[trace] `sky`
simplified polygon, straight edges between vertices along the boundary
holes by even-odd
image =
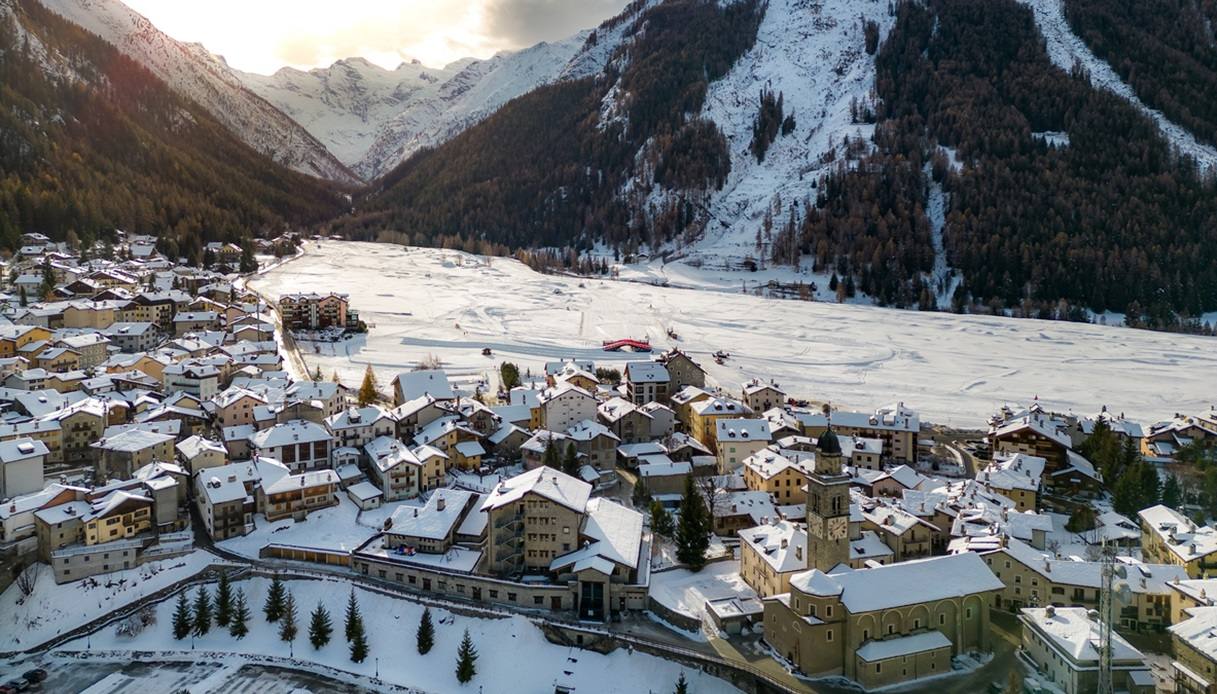
[[[211,52],[224,56],[231,66],[244,71],[269,74],[286,65],[302,69],[327,66],[339,59],[359,56],[389,69],[414,59],[434,68],[464,57],[486,58],[499,51],[526,47],[544,40],[557,40],[593,26],[622,10],[625,0],[123,0],[126,4],[152,21],[156,26],[178,40],[203,43]]]

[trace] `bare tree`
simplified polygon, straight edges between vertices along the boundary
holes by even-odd
[[[24,571],[17,576],[16,583],[19,590],[24,597],[28,597],[33,594],[37,581],[42,569],[43,564],[35,562],[26,567]]]

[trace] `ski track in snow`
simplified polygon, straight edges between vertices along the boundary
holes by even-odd
[[[336,291],[350,294],[352,304],[372,326],[369,335],[313,350],[302,342],[305,359],[326,374],[337,371],[347,384],[358,384],[367,363],[372,365],[381,384],[432,354],[439,357],[460,388],[485,379],[506,359],[537,375],[544,362],[567,357],[593,358],[598,364],[616,367],[651,355],[602,352],[601,341],[624,337],[649,338],[658,350],[677,345],[694,356],[718,384],[733,392],[753,377],[776,379],[792,396],[828,401],[845,408],[867,410],[899,399],[921,411],[924,419],[938,423],[980,427],[999,404],[1039,397],[1051,406],[1082,413],[1096,413],[1103,404],[1148,423],[1181,411],[1207,409],[1217,388],[1217,343],[1212,339],[1096,325],[761,298],[732,291],[690,290],[631,282],[542,275],[509,258],[484,259],[451,251],[330,241],[309,245],[305,255],[250,282],[271,296],[298,291]],[[733,355],[724,365],[715,364],[710,355],[720,349]],[[495,350],[492,359],[481,355],[483,345]],[[677,342],[666,337],[669,327],[681,337]]]
[[[1018,0],[1032,10],[1040,32],[1046,41],[1048,53],[1053,63],[1068,73],[1076,62],[1080,62],[1090,75],[1091,83],[1107,90],[1125,99],[1153,119],[1168,142],[1181,153],[1193,157],[1202,171],[1211,172],[1217,167],[1217,148],[1200,142],[1186,129],[1170,120],[1161,112],[1146,105],[1106,61],[1093,54],[1082,39],[1074,34],[1066,19],[1062,0]]]

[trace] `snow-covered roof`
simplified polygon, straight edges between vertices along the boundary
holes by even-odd
[[[331,469],[321,469],[283,476],[272,482],[263,479],[263,491],[268,495],[328,485],[338,485],[339,481],[338,475]]]
[[[1158,536],[1169,551],[1185,563],[1210,555],[1217,551],[1217,530],[1210,526],[1198,526],[1184,515],[1164,505],[1159,504],[1140,511],[1138,515],[1142,523]]]
[[[733,418],[716,420],[716,440],[721,443],[755,441],[768,442],[770,438],[769,422],[765,419],[747,419]]]
[[[1021,453],[1009,454],[1000,453],[994,456],[990,464],[976,476],[976,480],[999,490],[1015,490],[1038,491],[1046,462],[1044,458]]]
[[[613,423],[633,412],[637,412],[650,419],[651,415],[629,401],[619,396],[610,399],[602,403],[598,407],[598,414],[606,421]]]
[[[422,370],[397,374],[393,381],[396,387],[400,391],[402,402],[410,401],[425,395],[429,395],[438,400],[450,400],[455,399],[456,395],[445,372],[441,370]]]
[[[331,436],[328,430],[322,425],[306,420],[297,419],[281,423],[269,428],[257,432],[250,438],[251,444],[260,449],[272,448],[292,444],[330,440]]]
[[[744,459],[743,465],[764,479],[768,480],[788,469],[792,469],[802,476],[807,477],[814,473],[815,461],[814,453],[798,453],[792,451],[790,455],[784,455],[769,448],[767,448]]]
[[[582,442],[586,442],[602,436],[607,437],[615,441],[621,440],[604,425],[598,422],[592,420],[584,419],[570,427],[566,432],[568,437],[573,440]]]
[[[487,497],[482,506],[482,510],[488,511],[517,501],[531,492],[580,513],[585,512],[592,488],[589,484],[557,470],[543,466],[522,474],[500,483]]]
[[[952,647],[952,642],[947,637],[937,630],[879,640],[872,640],[865,643],[856,650],[857,657],[866,662],[874,662]]]
[[[859,540],[850,540],[850,560],[876,560],[894,556],[894,551],[873,531],[866,530],[861,532]]]
[[[691,410],[701,416],[713,416],[744,415],[751,414],[752,410],[742,402],[730,398],[720,397],[712,397],[694,402],[690,406]]]
[[[136,429],[132,428],[111,436],[104,437],[90,445],[95,448],[128,453],[140,451],[174,439],[174,435],[159,433],[143,429]]]
[[[388,419],[387,413],[377,405],[370,405],[363,407],[350,407],[326,418],[326,422],[331,431],[335,432],[346,429],[359,428],[373,426],[379,421]]]
[[[835,583],[840,589],[841,601],[852,615],[970,595],[983,592],[1002,590],[1005,586],[992,572],[978,554],[972,553],[959,554],[908,561],[861,570],[838,573],[827,576],[811,577],[809,572],[791,577],[791,584],[801,589],[814,580],[821,592]],[[818,595],[832,593],[814,592],[803,591]]]
[[[777,573],[787,573],[806,569],[807,563],[806,549],[807,539],[806,525],[785,520],[778,521],[738,531],[740,541],[750,547]]]
[[[40,456],[45,456],[49,454],[49,450],[41,440],[25,438],[0,441],[0,463],[8,464]]]
[[[188,459],[192,459],[206,452],[216,452],[222,454],[226,454],[226,449],[220,442],[197,435],[193,435],[175,444],[178,452]]]
[[[1025,608],[1021,610],[1021,621],[1040,635],[1049,645],[1077,664],[1096,664],[1099,658],[1099,645],[1102,641],[1101,625],[1099,619],[1092,619],[1088,608],[1078,607],[1047,607],[1043,608]],[[1113,630],[1111,636],[1111,654],[1114,662],[1143,661],[1144,655]]]
[[[475,495],[471,491],[443,488],[439,488],[433,493],[423,507],[401,505],[393,512],[389,534],[414,537],[431,540],[443,540],[450,536],[459,522],[466,505]]]
[[[652,361],[633,361],[626,363],[624,371],[625,379],[632,383],[666,383],[670,381],[670,375],[665,365]]]
[[[1217,607],[1205,606],[1187,609],[1188,618],[1167,628],[1173,635],[1189,646],[1211,659],[1217,659]]]

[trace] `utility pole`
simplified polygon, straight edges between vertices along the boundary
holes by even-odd
[[[1113,694],[1112,649],[1112,634],[1114,614],[1114,582],[1116,575],[1115,554],[1114,546],[1109,545],[1105,537],[1102,542],[1101,557],[1101,580],[1099,614],[1100,626],[1100,648],[1099,679],[1096,694]]]

